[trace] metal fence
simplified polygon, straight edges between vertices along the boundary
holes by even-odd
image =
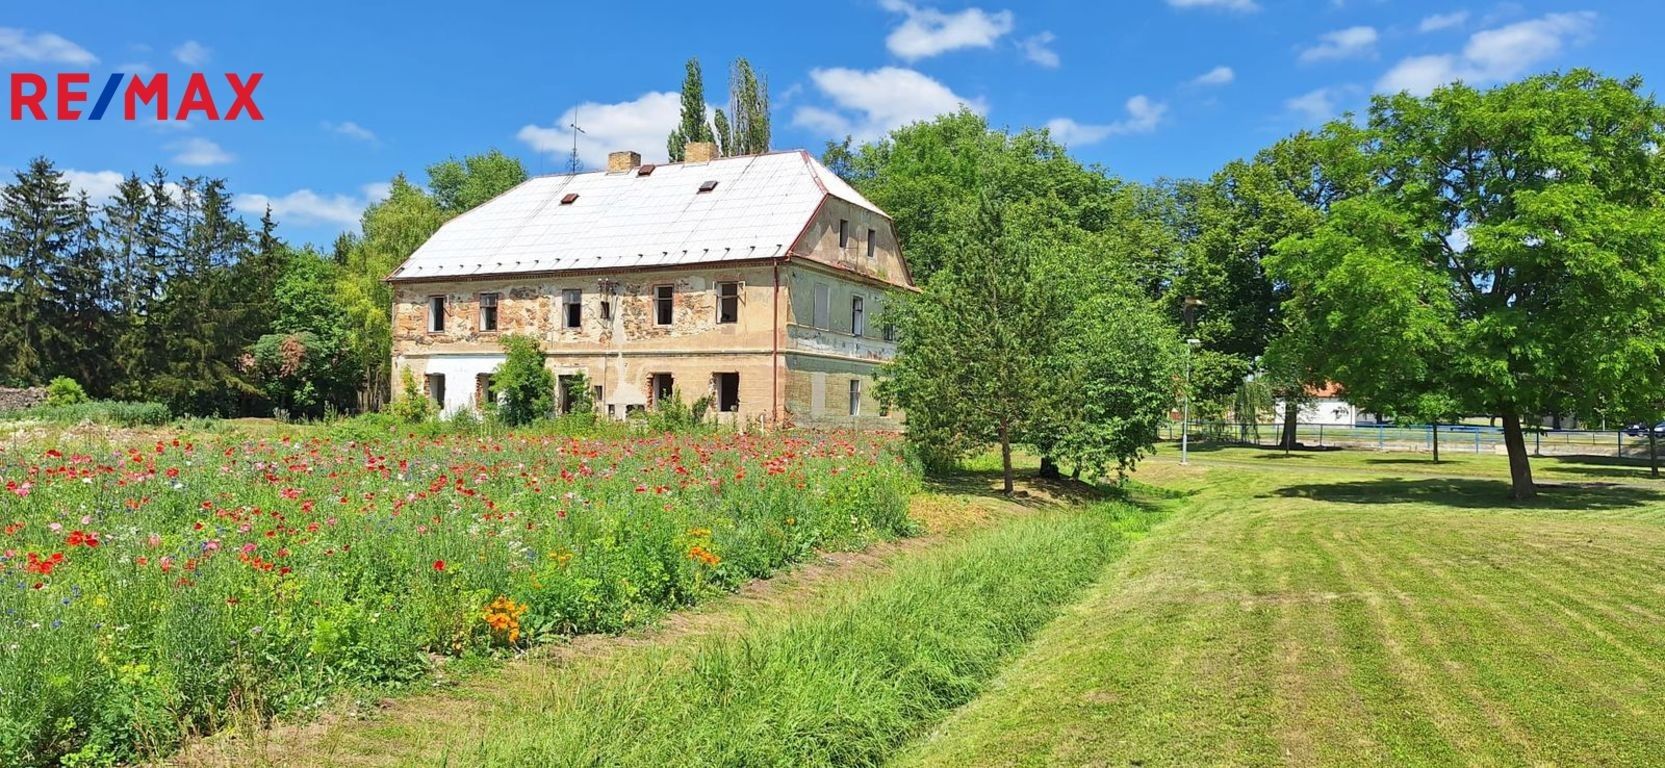
[[[1299,423],[1296,442],[1305,447],[1351,447],[1390,451],[1430,452],[1433,448],[1434,428],[1424,425],[1363,424],[1347,425]],[[1536,455],[1584,455],[1641,458],[1649,457],[1650,447],[1648,435],[1631,436],[1618,431],[1558,430],[1527,426],[1526,442]],[[1191,439],[1273,447],[1281,445],[1282,423],[1245,423],[1221,421],[1200,421],[1191,423]],[[1442,425],[1437,429],[1440,453],[1501,454],[1505,453],[1502,428],[1479,425]],[[1175,440],[1179,438],[1182,427],[1177,420],[1166,424],[1164,437]],[[1665,441],[1661,441],[1660,452],[1665,455]]]

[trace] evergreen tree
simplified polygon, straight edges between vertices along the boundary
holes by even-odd
[[[30,384],[45,382],[52,354],[63,349],[62,307],[55,301],[62,296],[53,283],[62,273],[76,222],[73,202],[69,195],[69,184],[48,159],[40,156],[31,161],[27,169],[16,174],[14,182],[0,190],[0,263],[4,268],[5,304],[0,307],[0,377],[15,383]]]
[[[681,116],[679,126],[671,132],[667,140],[668,155],[671,162],[681,162],[685,157],[685,146],[691,142],[711,142],[715,140],[712,129],[706,121],[707,106],[704,98],[703,81],[698,58],[690,58],[686,64],[685,78],[681,91]]]
[[[57,316],[58,343],[51,348],[47,368],[48,375],[71,377],[96,397],[107,396],[117,375],[112,365],[112,332],[114,319],[106,276],[108,259],[90,198],[84,191],[71,206],[70,228],[64,253],[51,282],[51,303]]]

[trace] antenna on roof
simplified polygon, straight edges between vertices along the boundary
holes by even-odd
[[[571,153],[569,157],[568,167],[569,173],[577,175],[582,169],[582,165],[578,153],[578,135],[587,133],[577,124],[577,113],[575,109],[573,115],[573,120],[569,125],[573,132],[573,140]]]

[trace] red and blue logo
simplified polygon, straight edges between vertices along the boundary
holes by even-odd
[[[147,78],[139,74],[113,73],[108,75],[90,110],[83,108],[90,99],[91,74],[86,72],[61,72],[51,76],[21,72],[9,75],[9,116],[12,121],[33,120],[46,121],[103,120],[120,98],[119,119],[130,121],[153,112],[157,121],[180,121],[199,118],[213,121],[264,120],[253,94],[264,74],[257,72],[245,76],[234,73],[223,73],[225,83],[218,94],[205,73],[192,73],[185,77],[182,89],[170,90],[181,81],[165,73],[157,73]]]

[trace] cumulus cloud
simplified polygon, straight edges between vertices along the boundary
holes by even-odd
[[[84,192],[96,203],[104,201],[113,196],[121,182],[126,178],[125,174],[110,170],[88,171],[72,169],[63,169],[63,175],[75,195]]]
[[[372,143],[377,141],[377,136],[371,131],[352,121],[337,123],[326,121],[321,124],[325,130],[358,140]]]
[[[1356,26],[1324,33],[1320,35],[1318,44],[1302,50],[1299,57],[1302,62],[1312,62],[1376,56],[1375,46],[1379,38],[1377,30],[1369,26]]]
[[[1552,14],[1474,33],[1460,53],[1417,56],[1403,59],[1379,80],[1377,90],[1387,92],[1406,91],[1419,96],[1431,93],[1435,88],[1459,80],[1472,84],[1486,84],[1509,80],[1525,74],[1541,63],[1556,56],[1569,46],[1589,40],[1597,16],[1590,12]]]
[[[194,40],[189,40],[172,50],[174,57],[183,64],[193,67],[199,67],[207,63],[211,57],[211,49]]]
[[[175,151],[174,162],[190,166],[209,166],[230,163],[236,158],[214,142],[205,138],[193,137],[168,145],[168,149]]]
[[[1340,101],[1346,94],[1348,89],[1337,87],[1325,87],[1285,100],[1285,108],[1296,114],[1306,123],[1321,123],[1329,120],[1338,114]]]
[[[1235,71],[1229,66],[1218,66],[1194,78],[1189,82],[1193,85],[1208,86],[1214,86],[1230,84],[1235,80]]]
[[[383,182],[362,185],[358,194],[320,194],[306,187],[278,197],[261,194],[236,194],[233,200],[233,208],[250,216],[263,214],[269,205],[275,218],[281,222],[302,225],[334,225],[342,229],[348,229],[357,225],[366,207],[387,197],[390,185]]]
[[[1009,11],[990,12],[975,7],[952,13],[919,6],[900,0],[881,0],[880,4],[885,10],[905,15],[904,22],[886,37],[886,46],[891,53],[907,61],[919,60],[962,48],[988,48],[1013,29],[1013,14]]]
[[[1169,6],[1182,9],[1195,8],[1220,9],[1243,12],[1251,12],[1259,10],[1260,6],[1253,0],[1166,0]]]
[[[1127,118],[1106,124],[1084,124],[1069,118],[1054,118],[1046,123],[1046,128],[1054,139],[1067,146],[1080,146],[1095,143],[1116,135],[1148,133],[1154,131],[1167,111],[1166,104],[1154,102],[1144,95],[1136,95],[1125,103]]]
[[[1425,33],[1438,31],[1462,26],[1467,20],[1470,14],[1466,11],[1458,11],[1450,13],[1430,15],[1422,19],[1418,27],[1419,31]]]
[[[1049,31],[1045,31],[1024,39],[1020,44],[1027,60],[1048,68],[1057,68],[1061,62],[1059,55],[1050,46],[1055,39],[1055,35]]]
[[[0,61],[35,62],[87,66],[97,63],[98,58],[84,48],[61,36],[50,32],[31,33],[20,28],[0,27]]]
[[[676,92],[649,92],[632,101],[609,104],[586,102],[565,111],[550,126],[526,125],[519,130],[517,137],[534,150],[559,159],[566,159],[572,151],[573,132],[570,126],[575,122],[584,130],[578,137],[578,151],[581,162],[590,167],[604,167],[609,152],[627,150],[640,152],[647,162],[663,162],[666,158],[666,136],[680,121],[680,94]]]
[[[809,76],[820,93],[832,102],[832,107],[804,106],[795,111],[793,120],[795,124],[835,136],[851,135],[861,142],[878,138],[891,129],[953,111],[965,106],[978,113],[985,113],[988,107],[983,100],[962,97],[941,83],[914,70],[892,67],[868,71],[838,68],[814,69]]]

